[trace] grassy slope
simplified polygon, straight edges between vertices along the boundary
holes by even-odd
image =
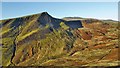
[[[2,57],[3,56],[2,62],[4,66],[12,65],[11,63],[11,59],[13,47],[14,44],[12,43],[16,42],[17,45],[15,55],[13,59],[12,60],[13,64],[17,66],[37,66],[42,65],[49,66],[47,65],[62,66],[81,66],[79,65],[88,66],[98,66],[105,65],[103,66],[117,65],[118,60],[117,62],[118,53],[117,48],[118,50],[118,30],[117,23],[103,23],[99,22],[97,23],[95,22],[87,24],[84,21],[84,27],[77,30],[73,30],[69,31],[68,29],[69,27],[67,26],[62,22],[61,26],[62,27],[57,30],[53,30],[53,32],[47,33],[46,32],[44,33],[43,31],[47,31],[49,30],[49,26],[48,25],[44,28],[38,28],[38,24],[40,24],[36,21],[38,17],[39,16],[35,16],[31,18],[33,19],[28,20],[24,25],[22,25],[14,30],[15,31],[11,31],[12,29],[10,26],[10,24],[14,21],[9,22],[9,26],[8,24],[3,27],[3,30],[2,35],[5,35],[2,40],[3,47],[2,49],[3,53]],[[16,35],[17,40],[14,41],[15,37],[15,36],[10,36],[13,35],[9,33],[13,33],[18,32],[19,30],[19,35],[16,34]],[[68,33],[72,33],[73,35],[73,36],[68,34]],[[44,38],[41,39],[41,35],[42,37],[44,34]]]

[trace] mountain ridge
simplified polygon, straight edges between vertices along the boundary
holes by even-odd
[[[13,19],[26,17],[37,15],[45,14],[50,16],[53,17],[47,12],[43,12],[41,13],[30,14],[23,16],[17,17],[5,19],[1,19],[0,21],[5,20]],[[72,18],[79,19],[96,19],[98,18],[86,18],[73,16],[74,17],[69,17],[57,18],[58,19],[63,19],[64,21],[64,18],[70,18],[74,19]],[[105,20],[115,21],[117,20],[107,19]],[[98,20],[99,20],[100,19],[98,19]]]
[[[69,26],[69,25],[72,26],[73,29],[75,27],[69,24],[68,22],[74,22],[74,21],[66,21],[62,19],[55,18],[50,15],[47,12],[43,12],[39,14],[35,14],[35,15],[29,15],[29,16],[19,17],[19,18],[7,19],[7,20],[3,20],[3,22],[5,21],[5,23],[9,22],[10,20],[14,20],[18,22],[20,21],[22,25],[22,21],[26,21],[26,20],[29,21],[29,20],[32,20],[32,18],[37,17],[37,19],[36,22],[40,22],[40,23],[42,26],[45,26],[46,24],[48,24],[54,27],[54,28],[57,28],[61,26],[59,24],[60,24],[60,22],[65,22],[65,24],[67,24]],[[18,25],[18,23],[15,23],[16,25],[15,26],[17,26]],[[78,27],[82,27],[82,26],[78,26]],[[4,23],[3,23],[3,26],[4,26]],[[77,22],[77,20],[75,22]],[[78,22],[80,22],[80,20]],[[55,26],[53,24],[55,24]],[[15,19],[16,19],[16,20]],[[2,24],[2,23],[1,23]],[[20,23],[19,23],[20,24]],[[73,24],[74,25],[74,24]],[[82,25],[82,24],[81,24]]]

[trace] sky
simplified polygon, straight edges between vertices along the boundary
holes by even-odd
[[[119,2],[119,0],[0,0],[3,2]]]
[[[105,19],[109,19],[118,20],[118,3],[116,2],[3,2],[2,5],[2,19],[6,19],[18,17],[34,14],[40,13],[43,12],[47,12],[52,16],[57,18],[70,17],[77,17],[90,18]]]

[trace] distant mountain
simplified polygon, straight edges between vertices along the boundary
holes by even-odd
[[[103,20],[103,22],[109,22],[107,23],[111,22],[118,23],[118,21],[113,20],[109,19],[107,20]]]
[[[2,45],[2,48],[0,48],[2,51],[2,65],[5,66],[54,66],[98,66],[102,65],[107,66],[111,65],[113,66],[117,66],[118,58],[118,30],[119,28],[117,23],[113,23],[113,21],[109,22],[109,21],[106,22],[102,20],[94,19],[90,18],[72,17],[66,17],[62,19],[55,18],[50,15],[46,12],[36,14],[15,18],[3,20],[0,21],[0,29],[2,29],[0,35],[2,35],[0,45]],[[107,63],[110,62],[109,64]]]
[[[67,21],[74,20],[82,20],[86,18],[78,17],[65,17],[62,19]]]

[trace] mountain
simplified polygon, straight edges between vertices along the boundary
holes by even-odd
[[[117,23],[101,20],[89,18],[71,17],[66,17],[62,19],[55,18],[50,15],[46,12],[36,14],[15,18],[3,20],[0,21],[0,27],[2,30],[0,35],[2,35],[0,45],[2,45],[2,49],[1,47],[0,50],[2,50],[2,66],[111,66],[117,66],[119,61],[118,60],[118,28],[119,30],[118,23]]]

